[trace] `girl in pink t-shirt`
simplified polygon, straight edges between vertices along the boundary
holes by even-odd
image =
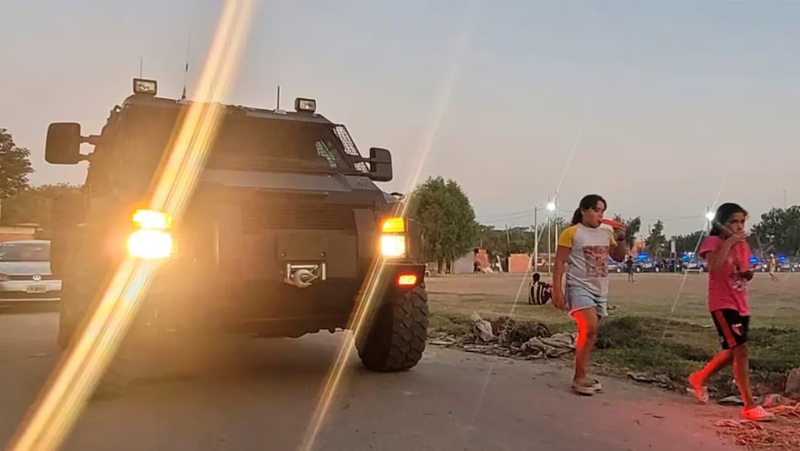
[[[748,333],[750,315],[747,298],[747,284],[752,278],[753,274],[749,267],[750,251],[744,230],[747,213],[741,206],[733,203],[724,203],[718,208],[712,223],[712,229],[701,245],[698,254],[708,264],[708,308],[718,332],[722,349],[704,369],[692,374],[689,378],[689,383],[698,399],[704,403],[708,401],[707,381],[712,376],[729,364],[733,364],[734,378],[739,388],[744,405],[742,416],[753,421],[766,421],[775,416],[754,402],[749,378]]]

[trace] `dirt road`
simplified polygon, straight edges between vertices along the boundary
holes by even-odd
[[[423,360],[414,370],[403,374],[371,374],[360,369],[355,357],[316,442],[316,450],[560,450],[712,450],[735,449],[719,440],[711,424],[720,414],[735,418],[736,411],[694,406],[690,400],[618,381],[605,380],[606,392],[593,398],[580,398],[568,393],[569,370],[556,365],[507,360],[430,347]],[[158,375],[185,376],[150,380],[137,385],[123,398],[91,402],[63,449],[72,450],[297,450],[318,398],[319,389],[342,335],[324,333],[297,340],[223,339],[194,352],[180,352],[167,364],[160,363]],[[57,320],[54,314],[0,316],[0,441],[6,443],[59,355],[53,339]]]

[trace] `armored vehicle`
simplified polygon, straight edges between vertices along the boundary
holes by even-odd
[[[384,193],[374,182],[389,182],[393,176],[391,152],[371,147],[368,158],[362,157],[345,126],[332,122],[317,112],[315,99],[295,99],[295,112],[223,105],[218,128],[194,190],[179,218],[147,207],[156,180],[164,174],[164,163],[191,102],[158,97],[155,80],[134,79],[134,93],[112,109],[100,135],[84,137],[77,123],[51,123],[46,138],[46,160],[52,164],[89,163],[81,201],[55,201],[53,209],[52,271],[63,282],[58,343],[65,350],[86,324],[113,272],[126,257],[159,262],[117,358],[122,359],[162,333],[225,331],[272,337],[300,337],[304,334],[352,328],[352,317],[362,303],[374,305],[355,344],[364,367],[381,372],[408,370],[417,364],[425,348],[428,320],[427,296],[424,285],[425,265],[420,263],[421,238],[414,221],[399,215],[400,197]],[[383,269],[376,289],[366,290],[367,280],[378,265]],[[81,154],[81,144],[93,145],[92,153]],[[120,375],[116,383],[129,381]]]

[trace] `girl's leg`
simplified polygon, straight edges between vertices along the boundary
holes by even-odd
[[[756,403],[753,399],[749,376],[749,366],[748,347],[746,342],[733,348],[733,368],[734,378],[739,388],[741,398],[744,404],[744,408],[742,412],[742,416],[747,419],[755,421],[769,421],[774,419],[775,415]]]
[[[693,373],[689,376],[689,384],[694,391],[695,395],[701,402],[706,403],[709,398],[706,386],[709,379],[723,368],[732,363],[733,359],[733,350],[723,350],[714,356],[714,358],[700,371]]]
[[[744,404],[745,409],[754,408],[756,404],[753,399],[749,375],[749,356],[747,342],[732,349],[733,361],[733,375],[740,392],[741,398]]]
[[[575,370],[573,382],[581,386],[585,385],[594,386],[595,381],[589,381],[587,376],[591,352],[594,346],[596,339],[598,327],[598,315],[596,308],[584,308],[573,313],[578,329],[578,335],[576,345]]]

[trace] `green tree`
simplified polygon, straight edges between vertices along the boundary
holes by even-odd
[[[58,184],[43,185],[25,189],[4,201],[1,219],[3,225],[30,224],[36,224],[46,230],[50,228],[53,201],[64,196],[70,196],[77,197],[81,195],[81,187],[62,183]]]
[[[667,241],[665,236],[663,233],[664,226],[662,221],[658,220],[653,226],[648,237],[645,239],[645,246],[650,254],[655,257],[660,257],[663,251],[669,251],[665,247]]]
[[[29,159],[30,153],[29,149],[17,147],[11,134],[4,128],[0,128],[0,201],[12,196],[29,187],[29,175],[34,172]]]
[[[706,235],[706,230],[699,230],[689,234],[683,235],[675,235],[670,239],[676,243],[676,251],[678,255],[680,255],[685,252],[695,252],[701,241]]]
[[[751,234],[756,240],[760,249],[764,252],[782,253],[790,255],[800,255],[800,206],[796,205],[786,209],[774,208],[768,212],[761,215],[761,220],[751,228]]]
[[[461,257],[474,247],[478,238],[478,229],[473,208],[468,198],[456,181],[440,177],[430,178],[424,183],[416,187],[409,197],[410,216],[414,218],[420,225],[423,236],[425,257],[429,261],[436,261],[440,272],[448,264]]]
[[[626,225],[626,242],[630,249],[634,244],[636,239],[636,235],[640,232],[641,226],[641,218],[639,217],[628,219],[623,218],[621,215],[615,215],[613,219],[618,222],[622,223]]]

